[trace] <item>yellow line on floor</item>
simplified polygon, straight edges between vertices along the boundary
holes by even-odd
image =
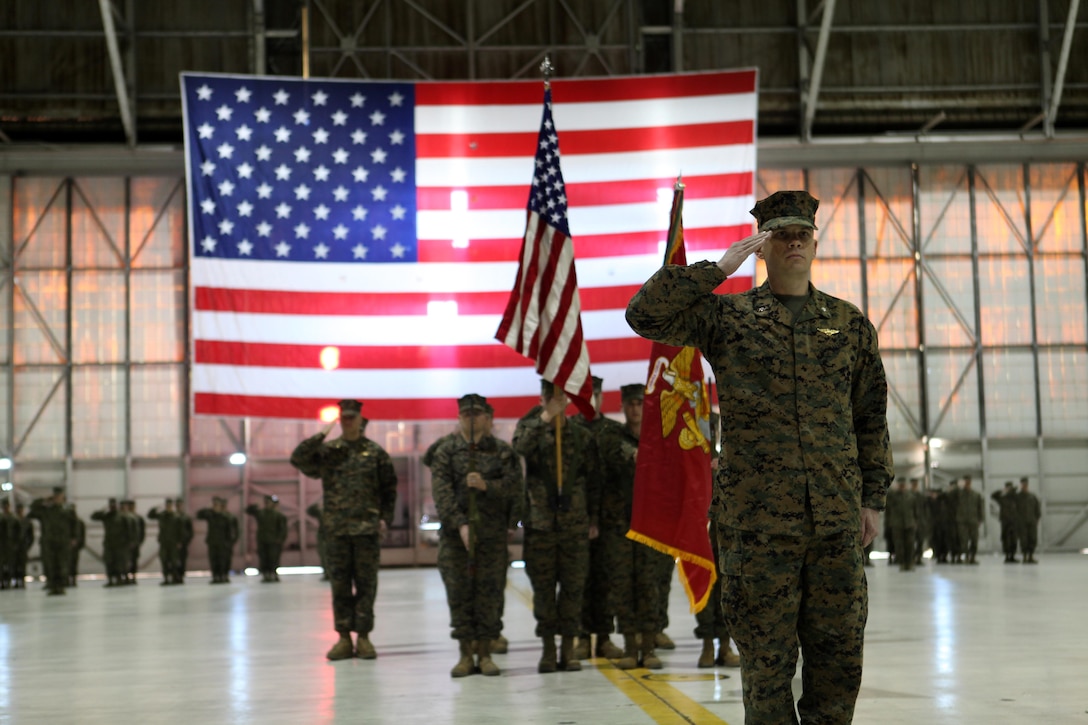
[[[695,725],[711,725],[716,724],[727,725],[729,724],[668,683],[646,679],[649,671],[644,669],[620,670],[605,660],[606,664],[597,664],[597,669],[622,692],[660,725],[672,725],[678,722],[678,716],[685,722]]]
[[[649,670],[642,669],[630,670],[620,670],[603,657],[592,660],[597,669],[622,692],[660,725],[676,725],[678,716],[685,722],[695,725],[728,725],[728,723],[706,709],[679,690],[665,682],[648,679]],[[508,577],[507,587],[516,593],[531,611],[533,607],[532,593],[516,585]]]

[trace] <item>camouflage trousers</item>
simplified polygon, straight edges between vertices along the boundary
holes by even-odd
[[[267,573],[274,574],[279,566],[283,546],[282,542],[266,543],[258,542],[257,547],[259,566],[259,570],[263,573]]]
[[[601,536],[609,552],[611,601],[618,620],[618,630],[625,635],[662,630],[660,606],[660,559],[664,558],[671,562],[667,556],[644,544],[625,538],[626,529],[611,529],[602,532]]]
[[[505,591],[507,556],[505,535],[476,540],[474,571],[470,571],[468,553],[457,531],[449,532],[444,530],[440,538],[437,564],[446,590],[450,614],[451,635],[454,640],[494,640],[501,634],[503,605]]]
[[[534,615],[537,621],[536,637],[575,636],[579,634],[584,587],[589,564],[589,541],[584,530],[543,531],[536,529],[526,529],[524,547],[525,566],[533,589]]]
[[[69,564],[67,574],[70,582],[78,575],[78,568],[81,549],[73,546],[70,550],[69,559]]]
[[[179,557],[178,554],[178,547],[176,544],[164,543],[160,543],[159,556],[161,569],[164,579],[167,580],[177,575]]]
[[[233,544],[208,543],[209,566],[213,575],[223,577],[229,575],[232,564]]]
[[[1018,538],[1022,554],[1034,554],[1037,544],[1038,530],[1038,526],[1036,522],[1031,522],[1026,524],[1021,524],[1018,528]]]
[[[188,552],[188,544],[182,544],[178,550],[177,568],[176,570],[179,580],[183,579],[186,572]]]
[[[40,553],[43,570],[47,577],[46,587],[52,591],[64,591],[68,584],[68,569],[71,548],[69,541],[59,542],[42,542],[40,546]]]
[[[806,725],[850,724],[861,680],[864,632],[868,607],[867,587],[859,532],[839,532],[830,536],[773,536],[723,527],[719,531],[722,575],[722,605],[728,626],[740,653],[745,725],[780,725],[798,722],[797,713]],[[799,644],[804,657],[802,673],[803,693],[795,711],[792,688],[797,662]]]
[[[913,568],[916,553],[915,549],[916,527],[898,527],[896,530],[896,539],[895,543],[896,561],[900,568],[905,569]]]
[[[965,522],[957,522],[958,538],[960,545],[960,553],[967,555],[969,558],[973,558],[977,552],[979,536],[979,526],[977,523]]]
[[[654,552],[658,556],[650,556],[649,564],[657,581],[657,614],[659,625],[656,631],[662,632],[669,626],[668,605],[675,566],[675,562],[672,557],[655,550]]]
[[[332,604],[335,630],[341,634],[346,634],[352,631],[365,635],[374,628],[374,602],[376,597],[381,546],[377,533],[366,535],[344,535],[328,536],[326,540],[328,567],[327,571],[332,591]]]
[[[718,573],[709,593],[706,605],[695,616],[696,620],[695,637],[699,639],[719,639],[724,648],[730,637],[730,633],[723,612],[721,600],[722,577],[720,573],[721,569],[721,561],[719,552],[718,531],[719,527],[714,524],[709,527],[711,549],[716,560]]]
[[[103,559],[107,575],[111,578],[124,576],[126,569],[127,562],[126,557],[126,550],[123,546],[111,545],[103,549]]]
[[[583,595],[583,603],[580,635],[597,634],[609,634],[615,631],[614,624],[614,609],[609,598],[611,565],[610,560],[610,553],[605,543],[605,536],[603,530],[601,536],[589,542],[589,567]]]
[[[1003,553],[1008,557],[1015,556],[1017,549],[1017,541],[1016,526],[1014,521],[1002,521],[1000,524],[1000,533]]]

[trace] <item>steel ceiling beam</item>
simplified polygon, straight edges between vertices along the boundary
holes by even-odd
[[[836,0],[825,0],[812,72],[805,99],[804,112],[804,119],[802,129],[802,140],[807,141],[811,140],[812,125],[819,97],[831,25],[836,5]]]
[[[1044,122],[1044,131],[1048,138],[1054,136],[1054,124],[1061,100],[1073,35],[1076,24],[1076,19],[1079,8],[1080,0],[1070,0],[1069,8],[1059,58],[1058,67],[1055,75],[1053,89]]]
[[[123,127],[125,132],[126,143],[131,147],[136,145],[136,131],[133,113],[127,91],[127,86],[120,53],[116,30],[113,19],[113,9],[111,0],[99,0],[100,9],[114,83]]]

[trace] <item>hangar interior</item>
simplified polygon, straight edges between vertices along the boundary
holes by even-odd
[[[984,495],[1025,475],[1042,500],[1041,551],[1088,549],[1088,165],[1088,63],[1083,62],[1088,13],[1078,0],[875,3],[864,0],[768,0],[760,3],[663,0],[343,0],[141,3],[131,0],[48,0],[0,7],[0,249],[0,455],[12,463],[3,473],[11,495],[26,501],[62,484],[84,518],[111,497],[133,498],[142,513],[166,496],[184,495],[192,510],[221,494],[235,511],[273,492],[292,523],[283,564],[316,564],[315,523],[302,514],[321,488],[288,465],[291,448],[319,427],[318,422],[192,417],[189,412],[188,250],[179,72],[198,71],[346,78],[426,80],[534,78],[546,54],[560,76],[581,77],[759,67],[758,197],[781,188],[805,188],[821,200],[822,228],[814,284],[859,306],[877,325],[890,384],[889,418],[898,476],[923,478],[930,487],[970,474]],[[395,457],[401,482],[396,520],[382,555],[387,564],[434,563],[434,535],[422,525],[434,513],[422,451],[455,423],[374,421],[367,432]],[[91,525],[83,571],[100,571],[101,527]],[[1000,550],[996,514],[988,510],[984,548]],[[254,531],[245,531],[238,554],[254,560]],[[203,542],[195,541],[191,565],[203,567]],[[499,421],[498,434],[510,437],[514,421]],[[228,463],[237,451],[248,457],[244,467]]]

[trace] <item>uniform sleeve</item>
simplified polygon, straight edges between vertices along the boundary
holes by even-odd
[[[247,514],[257,518],[259,517],[259,507],[255,504],[250,504],[244,509]]]
[[[105,521],[105,511],[96,511],[91,513],[91,519],[97,521]]]
[[[394,518],[398,479],[389,454],[382,449],[378,470],[379,478],[379,492],[381,504],[381,519],[391,526]]]
[[[286,516],[281,513],[276,519],[275,532],[275,537],[277,542],[282,543],[286,540],[288,533],[288,522]]]
[[[718,323],[717,302],[713,292],[727,277],[715,263],[704,261],[689,266],[667,265],[658,270],[631,299],[627,307],[626,318],[632,329],[641,336],[654,341],[676,346],[693,346],[706,351],[713,337],[713,327]]]
[[[600,462],[597,438],[587,430],[582,428],[586,439],[585,454],[585,461],[583,462],[582,473],[585,478],[584,483],[586,494],[587,510],[590,526],[599,526],[602,490],[602,477],[600,473],[602,469]]]
[[[197,511],[195,515],[196,518],[201,520],[210,521],[211,515],[211,509],[204,508]]]
[[[313,518],[316,519],[320,522],[321,518],[321,509],[318,503],[313,503],[306,509],[306,513]]]
[[[311,478],[321,478],[321,471],[323,460],[323,445],[325,436],[322,432],[302,441],[293,452],[290,459],[291,464],[305,475]]]
[[[535,406],[517,422],[512,442],[512,447],[517,454],[523,457],[528,461],[535,460],[544,440],[544,431],[546,426],[554,425],[554,423],[545,423],[540,417],[540,413],[544,409],[540,406]]]
[[[230,521],[230,539],[232,545],[239,539],[239,523],[237,517],[228,513]]]
[[[457,494],[458,488],[455,478],[457,474],[454,462],[454,453],[453,446],[443,444],[434,449],[431,460],[432,480],[432,491],[436,509],[443,526],[455,530],[461,526],[469,523],[467,512],[463,508]]]
[[[851,402],[854,428],[858,449],[858,463],[862,476],[862,507],[878,510],[884,510],[888,487],[894,476],[887,419],[887,407],[888,389],[884,368],[880,358],[876,330],[870,322],[862,317],[858,358],[855,368]]]

